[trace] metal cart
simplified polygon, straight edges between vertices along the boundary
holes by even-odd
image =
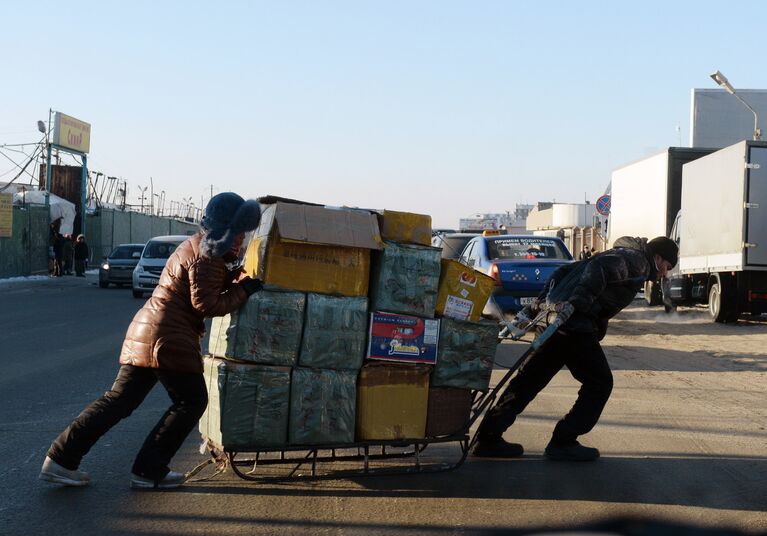
[[[528,342],[529,346],[508,369],[500,381],[485,392],[473,391],[471,411],[468,419],[458,433],[446,436],[411,439],[366,441],[338,444],[282,446],[278,448],[261,448],[245,452],[235,451],[206,440],[201,450],[207,451],[209,458],[186,474],[189,482],[208,480],[230,469],[236,475],[245,480],[259,482],[277,482],[301,479],[335,479],[353,477],[444,472],[456,469],[463,464],[476,439],[476,430],[472,436],[471,428],[496,402],[497,398],[513,375],[524,363],[573,314],[572,306],[566,303],[562,305],[542,304],[534,315],[529,307],[524,309],[512,320],[500,322],[499,339]],[[211,465],[214,469],[210,475],[197,476]],[[522,339],[527,333],[536,335],[531,341]]]

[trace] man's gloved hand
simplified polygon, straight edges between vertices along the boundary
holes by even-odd
[[[249,296],[259,291],[263,288],[263,284],[261,280],[248,277],[244,277],[240,282],[240,284],[245,291]]]

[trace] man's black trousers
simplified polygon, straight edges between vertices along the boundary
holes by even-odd
[[[147,437],[134,462],[132,472],[138,476],[160,481],[169,471],[169,463],[188,435],[193,430],[207,405],[207,393],[203,375],[199,373],[189,373],[122,365],[112,388],[101,397],[92,403],[59,435],[48,451],[48,456],[60,465],[71,470],[77,469],[82,459],[101,436],[138,407],[158,381],[164,386],[173,403]]]
[[[597,333],[568,333],[556,332],[520,369],[512,379],[496,405],[487,415],[479,431],[479,441],[499,438],[518,416],[563,366],[567,367],[574,378],[582,384],[576,402],[568,414],[556,425],[552,439],[553,443],[566,444],[574,442],[578,436],[588,433],[596,424],[609,397],[613,386],[612,374],[597,337]]]

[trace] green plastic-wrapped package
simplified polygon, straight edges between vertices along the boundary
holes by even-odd
[[[209,399],[208,406],[199,424],[201,435],[220,447],[237,450],[264,447],[279,447],[287,444],[291,369],[287,367],[253,365],[206,357],[204,361],[204,373]]]
[[[440,248],[402,244],[386,241],[383,250],[374,252],[371,270],[370,284],[371,310],[414,315],[433,318],[435,309],[439,283],[441,252]]]
[[[438,359],[433,372],[431,385],[435,387],[453,387],[487,391],[496,353],[499,329],[496,323],[488,321],[475,322],[461,321],[442,317],[439,338]]]
[[[215,356],[267,365],[290,366],[295,365],[300,347],[305,303],[305,293],[277,290],[273,288],[262,290],[251,295],[241,309],[229,315],[214,318],[211,325],[209,352]]]
[[[354,441],[357,371],[340,371],[296,367],[293,371],[291,389],[289,432],[289,443],[293,445],[310,445],[350,443]]]
[[[367,297],[338,297],[312,293],[307,296],[305,324],[298,364],[303,367],[344,370],[360,370],[364,358],[368,324]]]

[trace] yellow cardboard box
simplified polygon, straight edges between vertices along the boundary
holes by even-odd
[[[246,254],[244,267],[247,274],[268,283],[295,290],[347,296],[363,296],[367,294],[370,265],[370,249],[380,249],[382,244],[376,218],[372,213],[360,210],[327,208],[320,206],[278,202],[267,206],[262,213],[261,224],[251,237]]]
[[[450,259],[442,259],[439,286],[436,305],[436,314],[458,320],[479,321],[483,310],[492,292],[495,283],[494,279],[457,261]]]
[[[429,387],[429,376],[431,367],[423,365],[370,363],[361,369],[358,381],[357,398],[357,418],[356,433],[358,441],[373,440],[420,439],[425,437]]]
[[[432,229],[431,216],[412,213],[384,210],[383,214],[379,215],[379,226],[381,230],[381,235],[383,239],[397,242],[424,245],[428,246],[431,245],[431,235]]]

